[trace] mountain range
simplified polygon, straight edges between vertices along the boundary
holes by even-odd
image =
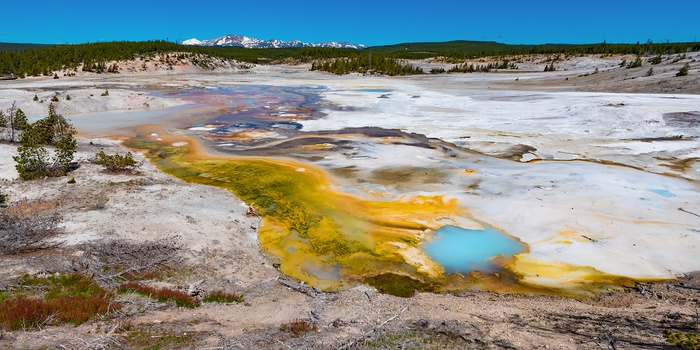
[[[194,38],[183,41],[181,45],[204,46],[237,47],[254,48],[289,48],[312,47],[334,48],[351,49],[363,49],[367,46],[360,44],[353,44],[345,42],[332,42],[310,43],[299,41],[300,40],[284,41],[275,39],[269,40],[264,40],[233,34],[223,36],[208,40],[199,40]]]

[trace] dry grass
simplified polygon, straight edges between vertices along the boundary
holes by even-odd
[[[101,243],[86,244],[81,247],[85,252],[82,257],[75,262],[76,268],[89,271],[94,274],[96,279],[109,282],[117,280],[125,280],[129,281],[149,279],[161,279],[169,270],[174,258],[178,253],[180,248],[176,237],[138,244],[126,241],[118,240]]]
[[[55,214],[40,213],[51,208],[52,204],[31,202],[22,200],[0,211],[0,254],[7,254],[11,255],[55,247],[59,244],[48,240],[59,233],[58,225],[61,220],[59,216]]]

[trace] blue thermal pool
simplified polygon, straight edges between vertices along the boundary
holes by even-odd
[[[453,226],[445,226],[435,231],[435,238],[425,243],[423,249],[431,258],[445,268],[446,273],[468,273],[472,271],[488,271],[496,267],[492,261],[495,257],[508,256],[524,251],[524,245],[500,231],[485,224],[483,230],[474,230]]]
[[[654,193],[663,197],[669,198],[676,197],[676,195],[671,192],[667,190],[661,189],[649,189],[649,191]]]

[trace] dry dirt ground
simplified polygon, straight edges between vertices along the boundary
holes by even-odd
[[[193,285],[201,295],[212,289],[244,293],[243,303],[205,303],[194,310],[130,294],[117,295],[124,308],[79,326],[53,325],[34,331],[0,331],[0,348],[13,349],[189,348],[208,349],[604,349],[672,348],[661,335],[664,330],[696,332],[700,329],[700,274],[692,274],[667,283],[640,285],[576,299],[542,295],[498,294],[473,290],[457,295],[418,294],[408,299],[378,293],[374,288],[362,285],[337,293],[322,292],[282,275],[260,249],[255,235],[260,220],[239,199],[222,189],[184,183],[164,174],[146,161],[136,173],[111,174],[87,160],[98,151],[126,153],[122,147],[107,139],[81,139],[79,146],[79,168],[66,177],[26,181],[2,181],[0,191],[9,194],[11,203],[22,199],[35,204],[36,215],[60,214],[60,232],[52,239],[53,247],[24,253],[0,255],[0,291],[16,292],[21,274],[42,276],[79,271],[97,277],[91,265],[105,262],[88,259],[89,252],[112,250],[102,258],[131,259],[134,264],[141,262],[139,254],[163,258],[147,268],[167,270],[161,277],[146,279],[142,283],[186,290]],[[603,73],[586,81],[605,91],[627,91],[662,92],[666,89],[685,89],[685,82],[673,81],[674,86],[666,86],[661,77],[654,83],[638,85],[610,77],[609,86],[595,79],[605,79]],[[14,178],[12,157],[16,146],[0,143],[0,178]],[[295,334],[280,326],[298,320],[310,323],[317,329]],[[566,81],[558,86],[549,80],[527,83],[544,88],[579,89]],[[99,279],[106,288],[121,283],[116,277]],[[502,83],[511,85],[525,82]]]

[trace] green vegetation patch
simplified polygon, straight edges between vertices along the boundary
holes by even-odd
[[[130,331],[126,337],[128,344],[133,345],[135,348],[147,350],[172,349],[190,349],[195,347],[197,335],[196,332],[184,332],[176,334],[165,334],[161,331],[155,332],[148,330],[139,329],[139,330]]]
[[[167,288],[157,288],[146,286],[136,282],[128,282],[121,285],[117,288],[117,293],[134,293],[155,299],[161,302],[174,302],[178,307],[193,308],[200,306],[200,301],[184,292],[178,290]]]
[[[478,340],[464,339],[463,335],[443,330],[437,330],[415,327],[387,330],[381,330],[367,337],[361,346],[352,347],[352,349],[414,349],[429,350],[486,348],[485,344]]]
[[[441,57],[454,60],[507,55],[554,54],[579,55],[586,54],[619,55],[634,54],[638,55],[683,53],[689,51],[700,51],[700,42],[658,43],[651,42],[628,44],[610,44],[606,42],[593,44],[554,44],[532,45],[513,45],[494,42],[456,40],[458,41],[404,43],[392,45],[371,47],[366,50],[388,54],[393,57],[405,59],[422,59],[432,57]]]
[[[0,52],[12,52],[21,51],[29,49],[34,49],[47,48],[53,45],[47,44],[39,44],[17,43],[0,43]]]
[[[363,52],[352,55],[357,57],[339,58],[331,60],[327,60],[322,63],[312,63],[311,71],[317,70],[324,71],[339,75],[347,74],[353,72],[360,73],[379,74],[383,74],[391,76],[400,75],[404,75],[423,74],[424,72],[420,67],[416,67],[406,62],[393,58],[377,54],[371,55],[367,52]]]
[[[685,349],[696,350],[700,349],[700,334],[692,332],[673,332],[667,329],[663,331],[663,337],[668,343],[673,345],[679,348]]]
[[[61,323],[70,323],[77,326],[96,316],[120,309],[122,305],[112,299],[112,295],[106,291],[88,277],[78,273],[44,278],[39,278],[26,276],[20,280],[20,284],[25,287],[35,287],[28,289],[33,293],[19,293],[15,295],[6,294],[0,297],[0,324],[3,324],[8,331],[19,330],[36,330],[48,324]],[[40,292],[45,289],[49,289],[42,298],[37,297]]]
[[[242,303],[244,300],[243,294],[239,293],[234,293],[218,290],[212,291],[205,296],[202,301],[210,303]]]
[[[101,152],[96,153],[93,163],[104,166],[105,169],[110,172],[121,172],[132,171],[138,167],[141,164],[133,158],[133,155],[129,152],[124,155],[116,154],[111,155],[107,155],[104,151],[99,151]]]
[[[425,283],[407,276],[390,273],[386,273],[366,278],[362,281],[365,283],[376,288],[379,292],[405,298],[413,296],[416,291],[427,292],[435,292],[435,287],[431,284]]]

